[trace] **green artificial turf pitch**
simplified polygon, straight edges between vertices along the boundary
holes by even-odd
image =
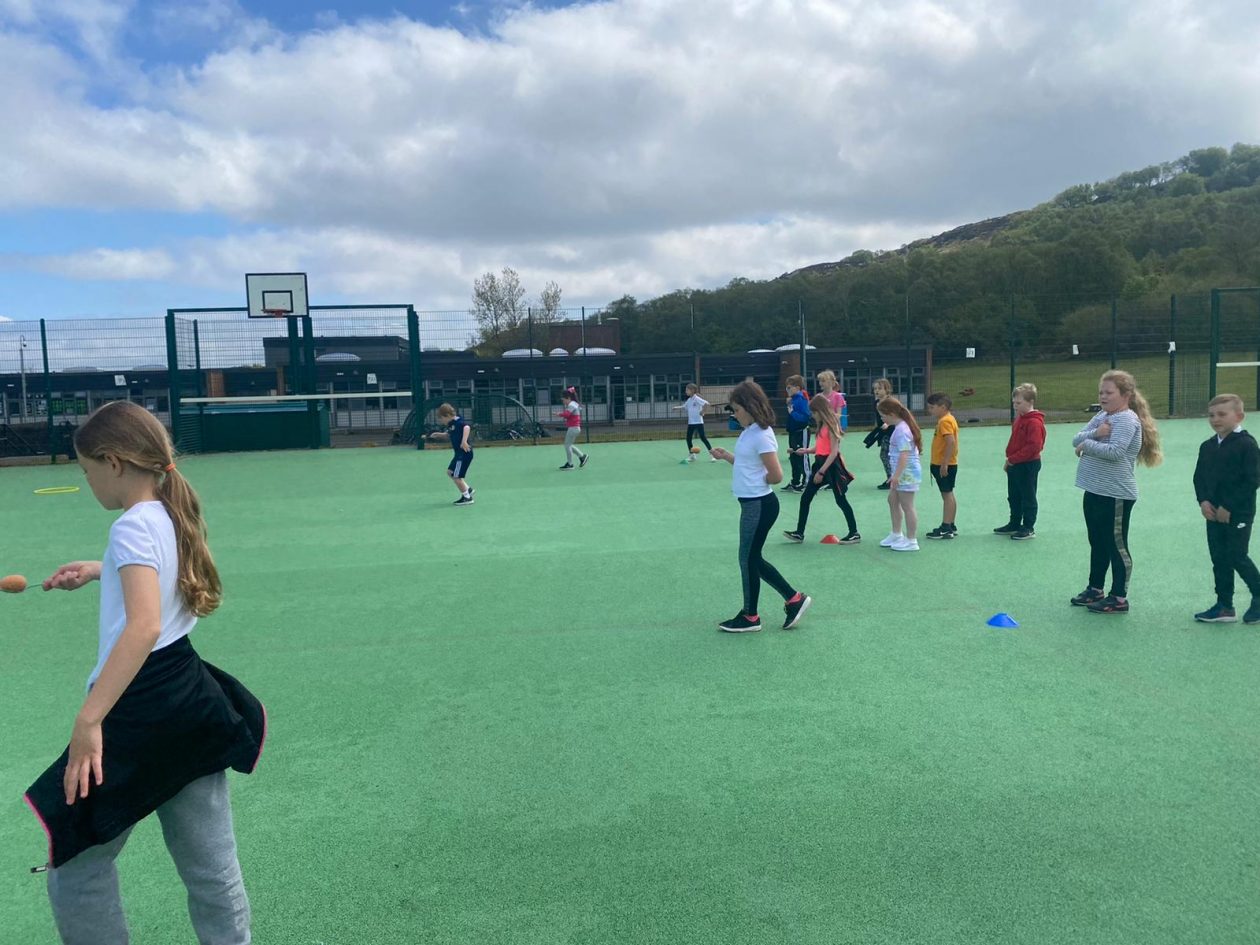
[[[1133,515],[1132,613],[1104,618],[1067,605],[1086,582],[1087,550],[1067,426],[1050,428],[1036,541],[1015,544],[990,533],[1006,520],[1002,428],[963,428],[958,539],[907,556],[878,548],[888,522],[877,456],[851,435],[846,450],[863,544],[849,547],[817,543],[844,522],[826,495],[817,499],[804,546],[782,541],[799,499],[787,495],[766,556],[817,602],[797,631],[723,636],[715,625],[738,610],[737,511],[726,464],[680,465],[683,443],[595,444],[588,468],[559,473],[559,446],[480,450],[471,474],[477,504],[455,510],[443,450],[372,449],[187,457],[181,467],[203,494],[226,602],[194,635],[201,653],[250,684],[270,709],[270,739],[257,773],[231,777],[241,857],[254,909],[256,941],[265,945],[612,943],[1253,943],[1260,940],[1260,626],[1194,624],[1190,614],[1212,603],[1211,574],[1190,478],[1203,421],[1162,422],[1168,461],[1138,474],[1143,493]],[[55,942],[41,877],[26,872],[44,859],[44,837],[19,796],[64,744],[95,654],[96,589],[1,597],[0,939],[25,945]],[[32,496],[35,487],[83,482],[75,467],[0,469],[0,570],[41,578],[65,560],[100,555],[112,518],[89,495]],[[181,889],[153,821],[140,825],[119,863],[135,942],[190,942]],[[940,497],[928,486],[918,499],[923,533],[939,521]],[[1021,622],[1013,631],[985,626],[1000,611]],[[767,588],[762,614],[782,613]]]

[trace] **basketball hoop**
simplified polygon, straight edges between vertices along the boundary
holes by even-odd
[[[293,314],[289,311],[284,309],[273,309],[269,308],[263,310],[268,317],[278,318],[291,316]]]

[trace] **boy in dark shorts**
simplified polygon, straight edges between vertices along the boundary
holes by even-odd
[[[1260,448],[1253,437],[1242,428],[1244,413],[1242,399],[1234,394],[1221,394],[1209,402],[1208,420],[1215,434],[1201,445],[1193,479],[1196,497],[1206,523],[1207,543],[1213,567],[1217,600],[1212,607],[1194,615],[1196,622],[1234,622],[1238,619],[1233,605],[1234,573],[1242,577],[1252,595],[1252,603],[1242,618],[1246,624],[1260,624],[1260,573],[1248,554],[1250,536],[1256,513],[1256,495],[1260,480]]]
[[[473,504],[475,490],[468,486],[465,478],[474,456],[470,442],[471,428],[450,403],[443,403],[437,408],[436,415],[439,422],[446,425],[446,432],[435,432],[432,437],[448,436],[455,455],[447,468],[447,473],[460,493],[460,499],[453,503],[456,506],[465,506]]]
[[[957,502],[954,494],[959,448],[958,438],[959,428],[956,420],[951,412],[952,400],[947,394],[937,392],[929,395],[926,402],[929,413],[937,422],[931,450],[931,475],[941,493],[943,505],[942,524],[926,534],[927,539],[952,540],[957,536],[956,521]]]

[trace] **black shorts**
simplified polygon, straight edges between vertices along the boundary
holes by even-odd
[[[940,471],[940,465],[936,464],[930,464],[930,470],[931,476],[937,485],[941,493],[949,493],[954,491],[958,468],[957,464],[953,464],[949,467],[949,471],[948,475],[942,478]]]
[[[453,478],[465,478],[474,456],[472,451],[464,452],[458,450],[447,468]]]

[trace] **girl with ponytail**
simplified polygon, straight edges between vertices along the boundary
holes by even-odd
[[[1069,602],[1099,614],[1128,613],[1127,588],[1133,569],[1128,542],[1131,514],[1139,494],[1134,470],[1138,462],[1150,468],[1162,462],[1159,434],[1148,405],[1130,373],[1114,369],[1101,375],[1098,392],[1100,411],[1072,440],[1079,462],[1075,485],[1084,491],[1083,510],[1091,552],[1088,586]],[[1111,589],[1103,593],[1109,569],[1111,573]]]
[[[247,773],[255,768],[265,736],[264,707],[237,680],[200,659],[187,637],[200,619],[217,609],[223,595],[196,492],[177,469],[168,432],[147,410],[123,400],[105,405],[91,415],[74,437],[79,461],[94,496],[105,509],[120,510],[102,561],[76,561],[62,566],[43,582],[44,590],[76,590],[95,580],[101,583],[98,656],[66,750],[27,791],[26,799],[48,836],[48,893],[60,936],[65,943],[125,943],[128,937],[114,863],[136,822],[156,811],[168,848],[188,891],[189,912],[199,941],[249,943],[250,912],[237,856],[225,773],[228,766]]]

